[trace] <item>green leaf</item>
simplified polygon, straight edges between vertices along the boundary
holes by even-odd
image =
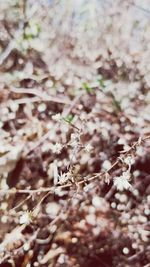
[[[94,90],[88,83],[84,82],[83,85],[84,90],[85,89],[87,93],[93,93],[93,89]]]
[[[117,113],[122,111],[121,106],[121,102],[116,99],[114,95],[113,95],[112,99],[112,103],[114,107],[114,108]]]
[[[71,122],[72,124],[72,122],[74,118],[75,117],[71,114],[70,114],[65,118],[64,119],[65,121],[70,124]]]
[[[100,87],[104,89],[106,87],[105,82],[106,81],[102,78],[98,79],[98,81],[100,85]]]

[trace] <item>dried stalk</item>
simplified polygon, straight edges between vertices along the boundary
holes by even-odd
[[[16,189],[16,188],[0,190],[0,193],[3,194],[14,194],[18,193],[23,194],[30,194],[46,192],[53,193],[58,189],[66,189],[71,187],[76,184],[72,183],[74,182],[69,182],[69,183],[62,185],[55,186],[49,187],[44,188],[44,187],[37,189]],[[112,171],[113,168],[117,166],[120,162],[120,158],[117,158],[117,159],[111,166],[107,171],[100,173],[95,173],[92,177],[88,178],[84,177],[81,181],[77,182],[78,186],[84,184],[86,180],[87,183],[88,182],[92,181],[97,178],[101,178],[107,176],[105,175]],[[124,153],[124,156],[126,156],[138,146],[145,141],[149,139],[150,139],[150,134],[142,139],[141,138],[132,145],[129,150]]]

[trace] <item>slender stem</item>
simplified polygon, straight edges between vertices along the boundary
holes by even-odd
[[[3,190],[2,188],[0,191],[1,194],[16,194],[14,193],[27,194],[39,193],[46,192],[53,193],[58,189],[66,189],[72,187],[73,185],[70,181],[69,183],[62,185],[49,187],[36,189],[15,189],[15,188]],[[117,158],[117,159],[111,166],[107,171],[108,172],[95,173],[92,177],[86,178],[84,177],[80,182],[79,180],[78,185],[84,184],[86,179],[87,182],[89,182],[97,178],[103,177],[108,173],[115,167],[119,164],[120,160],[120,159]],[[141,138],[139,143],[139,139],[131,146],[129,150],[124,153],[125,157],[126,156],[133,150],[142,143],[147,140],[150,139],[150,134],[142,139]]]

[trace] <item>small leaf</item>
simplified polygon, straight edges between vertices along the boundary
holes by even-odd
[[[92,93],[93,92],[93,88],[87,83],[85,83],[87,82],[83,83],[83,88],[85,89],[87,93]]]
[[[65,118],[64,119],[65,121],[70,124],[71,122],[72,124],[72,122],[74,118],[75,117],[71,114],[70,114]]]
[[[112,104],[114,107],[115,112],[118,113],[122,111],[121,106],[121,101],[118,101],[115,96],[111,91],[109,94],[112,99]]]
[[[101,79],[98,79],[98,81],[100,85],[101,88],[105,89],[106,85],[105,84],[105,80],[103,78],[99,78]]]

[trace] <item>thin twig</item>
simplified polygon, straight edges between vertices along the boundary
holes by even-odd
[[[73,186],[73,183],[69,182],[69,183],[62,185],[49,187],[36,189],[14,189],[16,188],[8,189],[1,189],[0,192],[2,194],[16,194],[14,193],[27,194],[40,193],[44,192],[55,193],[55,191],[58,189],[65,189],[69,188]],[[118,157],[117,159],[111,166],[108,170],[100,173],[95,173],[92,177],[88,178],[84,177],[81,181],[78,182],[78,185],[84,184],[86,179],[87,183],[88,182],[92,181],[97,178],[101,178],[105,176],[107,173],[111,172],[113,168],[117,166],[119,164],[120,160]],[[131,146],[129,150],[124,153],[124,156],[126,156],[133,150],[143,142],[149,139],[150,139],[150,134],[142,139],[140,139],[140,143],[139,144],[139,139]]]
[[[60,98],[52,96],[49,95],[44,92],[41,91],[36,89],[36,88],[29,89],[25,88],[19,88],[11,87],[10,90],[11,91],[15,93],[22,94],[29,94],[34,95],[41,98],[42,101],[49,101],[59,103],[66,104],[70,105],[72,102],[68,99],[64,98]]]
[[[72,102],[72,103],[68,109],[64,109],[63,114],[62,112],[62,117],[64,117],[64,118],[68,116],[77,103],[80,99],[82,97],[83,93],[82,93],[78,95],[77,95]]]
[[[8,211],[10,212],[12,211],[15,210],[20,207],[33,196],[31,195],[30,195],[27,197],[16,206],[13,208]]]
[[[0,58],[0,65],[4,64],[3,63],[7,58],[15,47],[16,45],[16,40],[19,39],[19,38],[21,35],[23,31],[23,27],[24,25],[22,21],[19,24],[19,26],[14,35],[14,38],[10,40],[9,44],[7,46],[3,52],[1,53]]]

